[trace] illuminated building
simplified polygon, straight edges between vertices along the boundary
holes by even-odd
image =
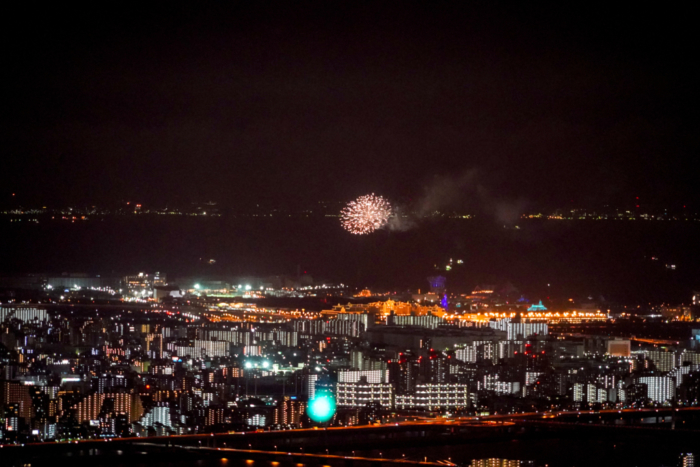
[[[296,320],[294,323],[294,330],[301,334],[312,335],[343,335],[353,337],[359,337],[365,327],[360,320],[340,319],[334,319],[326,320],[322,319],[314,320]]]
[[[417,384],[414,392],[407,394],[395,396],[395,408],[400,409],[420,408],[422,409],[433,410],[441,408],[450,409],[458,409],[468,407],[470,403],[468,385],[464,384],[457,384],[446,383],[442,384]]]
[[[526,371],[525,376],[525,385],[528,386],[532,384],[535,384],[538,379],[543,373],[538,371]]]
[[[175,345],[175,354],[180,357],[189,355],[191,358],[200,359],[206,357],[221,357],[229,355],[229,343],[224,341],[198,340],[194,340],[191,346],[185,346]]]
[[[680,364],[688,363],[698,365],[700,365],[700,353],[694,351],[684,350],[680,355],[679,360]]]
[[[369,403],[378,402],[383,407],[393,407],[393,386],[388,383],[368,383],[366,377],[362,377],[358,382],[338,382],[336,389],[336,398],[338,407],[352,407],[359,408],[364,406]]]
[[[145,427],[153,427],[158,423],[166,427],[170,428],[172,425],[170,413],[170,408],[168,404],[163,402],[159,402],[143,415],[139,421],[139,423]]]
[[[512,340],[523,339],[535,334],[544,336],[548,334],[548,326],[546,322],[537,321],[513,322],[510,317],[495,321],[491,321],[488,323],[490,327],[507,332],[507,339]]]
[[[434,329],[441,325],[445,324],[445,320],[441,317],[430,315],[423,315],[419,316],[409,315],[398,315],[390,314],[387,318],[387,325],[406,326],[417,326]]]
[[[244,355],[249,356],[263,356],[262,347],[258,345],[246,345],[248,346],[244,346],[243,351]]]
[[[670,377],[675,379],[676,384],[676,388],[679,388],[683,382],[684,376],[697,371],[700,369],[700,365],[694,364],[690,364],[677,367],[668,372],[666,376]]]
[[[489,360],[496,364],[498,357],[496,343],[489,341],[476,341],[471,345],[475,348],[477,361],[482,360]]]
[[[667,351],[661,350],[650,350],[643,352],[646,358],[652,361],[658,371],[667,372],[672,370],[675,366],[676,356],[674,352]]]
[[[476,296],[480,296],[480,298],[486,298],[493,294],[495,289],[495,285],[491,284],[486,284],[482,285],[478,285],[472,290],[471,295]]]
[[[37,307],[13,306],[2,306],[0,309],[0,324],[10,318],[16,319],[23,322],[32,322],[37,321],[42,322],[48,320],[48,313],[46,309]]]
[[[248,345],[267,343],[267,342],[288,347],[297,347],[297,331],[289,331],[285,329],[276,328],[268,330],[232,330],[230,331],[218,329],[203,329],[199,330],[197,335],[200,340],[212,340],[229,342],[233,344]]]
[[[524,341],[518,340],[506,340],[498,342],[498,359],[509,358],[518,353],[522,353],[524,350]]]
[[[629,340],[617,339],[612,339],[607,341],[607,350],[606,354],[611,356],[620,357],[630,357],[631,353],[631,344]]]
[[[398,358],[389,362],[389,378],[395,390],[396,394],[404,394],[413,392],[420,373],[420,359],[410,354],[400,353]]]
[[[363,370],[364,356],[362,351],[356,349],[351,351],[350,356],[350,360],[351,368],[357,370]]]
[[[476,346],[470,345],[471,346],[466,346],[455,351],[455,358],[460,361],[467,362],[475,363],[477,360],[477,353]]]
[[[20,423],[19,408],[20,410],[19,404],[15,403],[13,404],[9,404],[4,407],[4,414],[5,420],[4,429],[9,432],[15,432],[19,431]],[[2,434],[2,430],[0,430],[0,434]]]
[[[308,399],[311,400],[315,398],[316,388],[316,383],[318,379],[318,375],[314,374],[310,374],[309,376],[308,374],[307,385],[307,389]]]
[[[497,345],[498,341],[505,339],[505,332],[486,327],[478,328],[441,328],[435,329],[389,326],[374,327],[365,333],[365,337],[370,343],[395,346],[402,349],[425,349],[432,348],[441,350],[448,349],[453,349],[459,346],[487,343],[492,344],[493,353],[497,358]]]
[[[427,382],[437,384],[446,383],[449,375],[449,360],[442,354],[437,352],[433,352],[432,348],[428,358],[421,361],[423,368],[423,374],[427,381]]]
[[[257,426],[262,427],[266,425],[266,416],[261,414],[256,414],[246,419],[246,421],[247,425],[252,426]]]
[[[93,380],[93,385],[97,392],[100,393],[110,392],[111,389],[117,387],[121,387],[125,388],[127,384],[127,381],[124,375],[103,375],[98,377]]]
[[[657,313],[666,318],[679,318],[677,319],[689,318],[691,314],[691,307],[687,306],[677,305],[679,306],[669,306],[664,305],[654,308],[654,312]]]
[[[18,382],[2,381],[0,384],[0,409],[4,409],[13,404],[16,416],[23,419],[27,422],[29,422],[33,416],[34,413],[32,401],[28,388],[28,387]]]
[[[210,407],[206,409],[205,426],[210,426],[214,425],[223,424],[224,422],[225,409],[220,407]]]
[[[377,302],[366,304],[358,304],[338,305],[329,310],[322,310],[321,315],[327,317],[334,317],[344,314],[366,314],[378,316],[384,320],[392,313],[398,316],[420,316],[433,315],[441,317],[445,315],[444,309],[437,305],[426,306],[405,302],[399,302],[392,300]]]
[[[447,320],[463,321],[486,325],[493,319],[498,320],[506,318],[519,318],[525,322],[538,322],[550,324],[565,323],[571,323],[573,324],[598,321],[600,322],[608,320],[608,315],[599,311],[593,312],[572,310],[570,311],[502,311],[469,313],[461,315],[451,314],[447,314],[441,315]]]
[[[358,382],[364,377],[368,383],[389,383],[389,372],[386,370],[365,370],[363,371],[338,371],[338,382],[348,382],[353,383]]]
[[[547,311],[547,308],[543,305],[541,299],[538,304],[534,304],[530,306],[527,310],[527,311],[532,312],[538,312]]]
[[[622,386],[622,382],[616,387],[614,386],[606,387],[598,381],[594,383],[588,383],[586,386],[586,396],[585,400],[589,403],[621,402],[625,400],[625,392]]]
[[[674,399],[676,391],[675,392],[676,387],[674,379],[666,376],[645,376],[638,379],[639,384],[645,384],[647,388],[647,397],[651,400],[658,403],[663,403]]]
[[[680,457],[680,464],[679,462],[680,467],[694,467],[695,465],[695,458],[694,454],[690,453],[686,453],[688,454],[681,454]]]
[[[152,358],[159,359],[163,358],[163,335],[160,333],[148,333],[145,339],[146,343],[146,351]]]
[[[306,403],[303,401],[297,400],[295,396],[286,396],[281,400],[279,401],[274,413],[274,425],[293,425],[299,428],[302,428],[302,417],[306,410]]]
[[[497,394],[517,394],[520,392],[521,388],[520,382],[516,381],[505,381],[501,380],[501,376],[497,374],[491,374],[489,375],[484,375],[483,381],[478,381],[478,390],[484,390],[493,391]]]
[[[111,394],[97,393],[85,397],[85,398],[73,407],[76,418],[80,423],[92,420],[97,420],[106,399],[113,399],[113,409],[115,414],[125,414],[129,423],[133,420],[139,419],[143,413],[140,396],[128,393],[115,393]]]
[[[126,286],[127,292],[132,298],[143,299],[149,299],[153,297],[155,286],[166,286],[166,277],[156,272],[156,273],[152,275],[143,273],[139,273],[134,275],[130,275],[123,277],[123,284]]]
[[[375,324],[376,316],[374,313],[353,313],[339,313],[335,315],[336,319],[350,321],[357,321],[363,325],[363,330],[367,329]]]
[[[119,282],[116,278],[98,277],[91,277],[86,274],[78,273],[70,273],[59,276],[50,276],[46,277],[47,288],[56,290],[71,289],[119,289]]]

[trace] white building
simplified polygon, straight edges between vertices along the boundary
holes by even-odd
[[[170,407],[165,404],[155,406],[149,411],[145,414],[142,417],[138,422],[145,427],[153,427],[157,423],[159,423],[166,427],[172,427],[170,412]]]
[[[656,367],[657,371],[667,372],[672,370],[676,365],[676,356],[674,352],[664,351],[651,350],[649,351],[644,351],[645,357],[652,361]]]
[[[38,321],[42,322],[48,320],[48,314],[47,309],[31,307],[0,307],[0,323],[9,318],[13,318],[23,322],[34,321]]]
[[[648,376],[639,378],[639,383],[647,385],[647,397],[654,402],[663,403],[674,399],[676,386],[673,378],[665,376]]]
[[[421,384],[417,385],[414,393],[410,394],[395,396],[395,407],[398,409],[418,408],[431,410],[439,408],[455,409],[469,407],[469,393],[467,384],[445,384]]]
[[[308,392],[308,399],[311,400],[315,398],[315,389],[316,383],[318,379],[318,375],[314,374],[310,374],[308,377],[307,384],[308,384],[307,388]]]
[[[393,386],[388,383],[369,383],[364,378],[357,382],[338,382],[336,389],[336,400],[338,407],[354,407],[359,408],[363,407],[368,403],[377,402],[383,407],[393,407]]]
[[[485,375],[482,381],[478,381],[478,390],[487,390],[496,392],[498,394],[516,394],[520,392],[521,388],[520,382],[514,381],[502,381],[497,373],[493,375]]]
[[[523,339],[535,334],[540,335],[548,335],[548,327],[547,323],[541,322],[514,322],[509,318],[505,318],[503,319],[489,322],[489,327],[507,332],[507,339],[510,340]]]
[[[525,385],[528,386],[535,383],[538,380],[539,376],[543,374],[542,372],[530,371],[526,371],[525,378]]]
[[[700,353],[694,351],[684,350],[679,356],[679,366],[682,366],[683,363],[688,363],[696,365],[700,365]]]
[[[683,376],[699,370],[700,369],[700,365],[694,364],[677,367],[668,372],[667,376],[675,379],[675,384],[676,388],[679,388],[683,382]]]
[[[205,356],[210,357],[221,357],[229,355],[229,343],[224,341],[199,340],[195,340],[192,346],[183,346],[175,345],[175,353],[180,357],[188,355],[196,359],[204,358]]]
[[[473,346],[467,346],[460,349],[455,350],[455,359],[465,362],[472,362],[472,363],[477,361],[477,357],[476,348]]]
[[[441,325],[445,324],[445,320],[443,318],[428,314],[430,315],[422,315],[418,316],[410,315],[389,315],[388,322],[389,325],[406,326],[417,326],[434,329]]]
[[[364,377],[368,383],[389,383],[389,374],[388,370],[363,370],[359,371],[338,371],[338,382],[344,382],[355,383],[360,381]]]

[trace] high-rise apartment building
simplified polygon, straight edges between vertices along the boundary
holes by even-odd
[[[279,401],[274,413],[274,424],[286,426],[289,425],[293,425],[298,428],[302,428],[302,422],[306,408],[306,404],[304,401],[298,400],[294,397],[286,396],[281,400]]]

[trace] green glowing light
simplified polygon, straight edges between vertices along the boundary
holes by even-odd
[[[311,400],[307,408],[307,414],[312,420],[318,423],[323,423],[329,421],[333,416],[335,414],[336,408],[335,402],[332,397],[325,395],[321,395]]]

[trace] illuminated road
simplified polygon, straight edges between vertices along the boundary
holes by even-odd
[[[633,336],[615,336],[615,338],[622,339],[626,339],[631,341],[640,342],[657,345],[679,345],[679,340],[663,339],[644,338]],[[557,336],[561,336],[579,338],[595,338],[600,337],[600,334],[593,334],[552,330],[550,330],[550,335]]]
[[[663,414],[670,414],[677,412],[700,411],[700,407],[682,407],[678,408],[639,408],[617,409],[588,410],[568,411],[558,411],[530,412],[511,414],[497,414],[485,416],[480,416],[464,417],[454,418],[455,422],[468,421],[500,421],[504,420],[513,421],[525,419],[551,419],[566,416],[591,415],[637,414],[646,414],[650,415]]]

